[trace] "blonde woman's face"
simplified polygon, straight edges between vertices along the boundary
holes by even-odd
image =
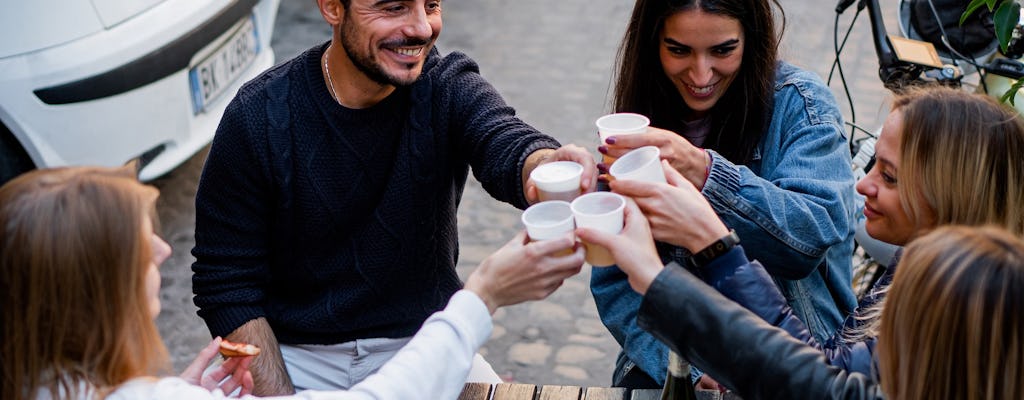
[[[158,267],[168,258],[171,253],[171,249],[169,245],[153,231],[153,224],[148,216],[143,219],[144,223],[143,231],[146,236],[150,238],[149,244],[151,249],[152,257],[146,268],[144,280],[147,300],[152,318],[155,319],[161,310],[161,306],[159,294],[161,283],[161,277]]]
[[[891,244],[902,245],[908,243],[915,233],[915,226],[901,204],[899,194],[897,177],[901,162],[900,142],[902,135],[903,116],[901,111],[897,110],[890,113],[883,126],[882,132],[875,146],[876,162],[867,175],[857,183],[856,188],[859,193],[865,196],[864,213],[866,220],[866,230],[871,237]]]

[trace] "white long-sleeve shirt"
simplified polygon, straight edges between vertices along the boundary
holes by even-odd
[[[342,399],[346,400],[381,399],[401,400],[410,399],[456,399],[461,392],[476,352],[488,338],[492,329],[492,319],[486,306],[478,296],[468,290],[459,290],[449,301],[445,309],[432,315],[408,343],[375,374],[346,391],[303,391],[291,396],[272,397],[275,399],[306,399],[313,400]],[[143,399],[162,400],[199,399],[222,399],[226,397],[219,391],[210,392],[176,377],[158,378],[149,377],[134,379],[126,382],[109,396],[108,400],[128,400]],[[43,391],[39,400],[49,398],[48,392]],[[242,399],[257,399],[250,395]]]

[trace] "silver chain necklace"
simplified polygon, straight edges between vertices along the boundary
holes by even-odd
[[[326,76],[330,94],[335,101],[340,104],[340,100],[336,94],[329,69],[328,59],[327,55],[331,47],[330,45],[325,51],[322,57]]]

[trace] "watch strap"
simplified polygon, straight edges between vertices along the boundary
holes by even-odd
[[[728,234],[701,250],[695,253],[690,257],[696,267],[703,267],[709,264],[717,258],[727,253],[740,243],[740,239],[734,230],[730,230]]]

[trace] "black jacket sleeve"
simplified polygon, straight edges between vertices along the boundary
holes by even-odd
[[[809,331],[806,324],[798,318],[764,267],[756,261],[748,262],[742,246],[737,246],[733,250],[701,268],[700,273],[705,281],[729,299],[751,311],[769,324],[783,329],[792,336],[823,352],[828,363],[850,372],[872,373],[875,339],[853,342],[844,341],[841,337],[842,329],[853,328],[858,321],[856,314],[849,315],[841,330],[825,343],[819,343]]]
[[[791,336],[781,329],[770,325],[754,314],[728,299],[678,265],[671,263],[658,275],[644,296],[638,316],[638,324],[684,357],[745,399],[884,399],[880,387],[874,379],[861,373],[850,373],[828,364],[822,352]]]

